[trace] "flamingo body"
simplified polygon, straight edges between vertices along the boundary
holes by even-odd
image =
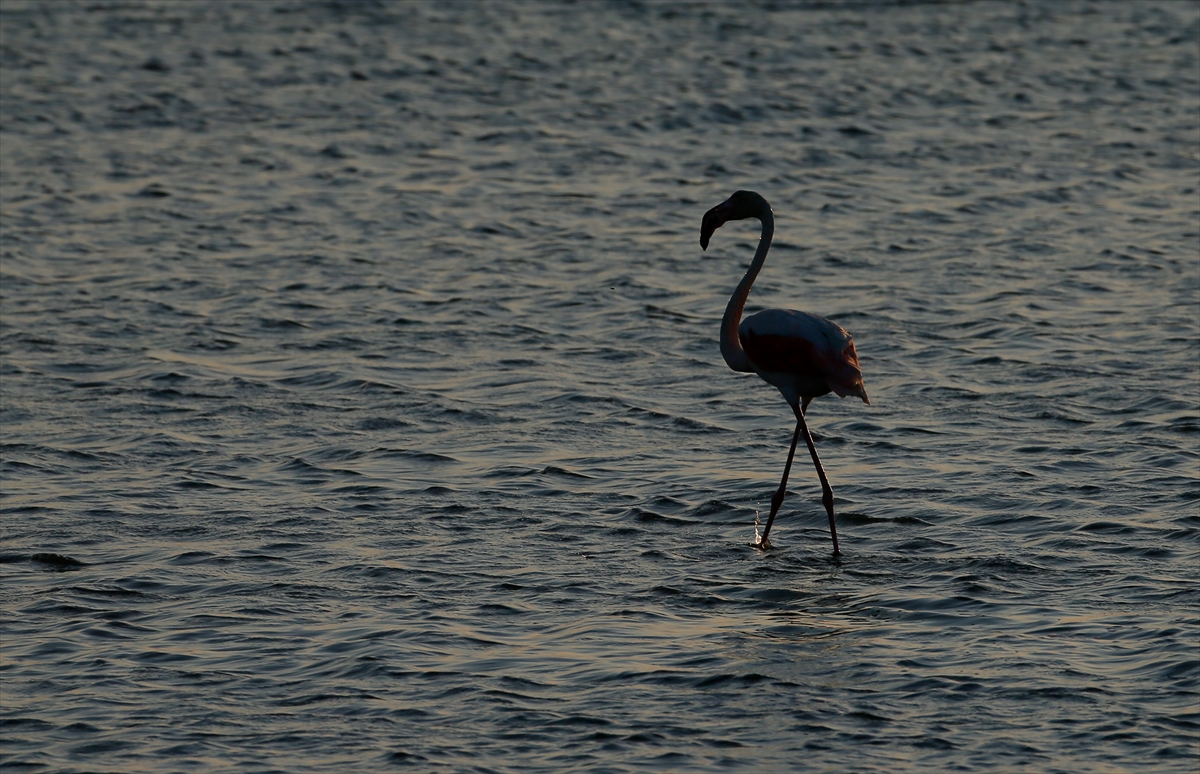
[[[833,495],[805,421],[806,408],[814,398],[833,392],[841,397],[856,396],[869,404],[855,347],[850,333],[837,324],[816,315],[792,310],[768,309],[740,319],[750,290],[765,261],[773,235],[773,214],[767,201],[754,191],[737,191],[724,202],[708,211],[702,221],[700,244],[705,250],[714,231],[730,220],[758,218],[762,225],[762,234],[753,261],[729,300],[721,326],[720,345],[723,358],[732,370],[743,372],[753,372],[778,389],[793,408],[797,423],[781,483],[772,500],[772,508],[758,545],[769,547],[767,537],[785,495],[788,477],[798,439],[804,436],[822,485],[824,505],[828,515],[835,555],[839,553],[833,504]]]
[[[755,371],[763,380],[778,388],[790,405],[796,406],[802,399],[811,399],[833,392],[841,397],[858,396],[866,399],[857,355],[851,335],[842,327],[822,317],[794,310],[768,309],[744,319],[738,329],[739,341]]]

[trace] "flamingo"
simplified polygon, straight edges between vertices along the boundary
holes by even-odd
[[[779,390],[792,408],[797,421],[781,482],[771,501],[771,511],[758,545],[769,549],[768,535],[785,496],[786,486],[798,440],[803,434],[822,486],[824,507],[828,515],[834,555],[840,555],[835,522],[833,493],[805,421],[807,407],[814,398],[833,392],[841,397],[856,396],[869,404],[852,335],[840,326],[822,317],[795,310],[766,309],[741,320],[749,292],[766,259],[773,235],[773,213],[766,199],[756,192],[740,190],[704,214],[699,245],[705,250],[714,231],[728,221],[755,218],[761,221],[761,236],[753,260],[729,301],[721,323],[720,350],[725,361],[733,371],[755,373]]]

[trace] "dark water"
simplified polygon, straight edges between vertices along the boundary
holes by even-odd
[[[1190,2],[867,3],[3,2],[0,95],[3,510],[0,769],[16,771],[864,771],[1195,772],[1200,752],[1200,373],[1200,6]],[[740,187],[761,191],[776,208],[776,245],[749,303],[822,313],[854,332],[873,406],[823,397],[809,416],[838,500],[843,558],[833,560],[815,475],[801,458],[768,553],[751,547],[755,514],[767,510],[791,434],[790,410],[770,386],[726,369],[717,350],[718,320],[758,238],[752,223],[727,225],[704,254],[697,243],[701,213]]]

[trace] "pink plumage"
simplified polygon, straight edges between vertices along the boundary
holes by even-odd
[[[758,374],[767,382],[777,387],[791,404],[805,397],[812,398],[832,392],[842,397],[858,396],[868,403],[853,339],[845,329],[826,319],[803,312],[770,308],[747,318],[739,325],[739,342]]]

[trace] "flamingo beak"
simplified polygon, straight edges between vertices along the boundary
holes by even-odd
[[[728,201],[709,210],[703,217],[700,240],[700,244],[703,250],[707,249],[712,234],[728,220]]]

